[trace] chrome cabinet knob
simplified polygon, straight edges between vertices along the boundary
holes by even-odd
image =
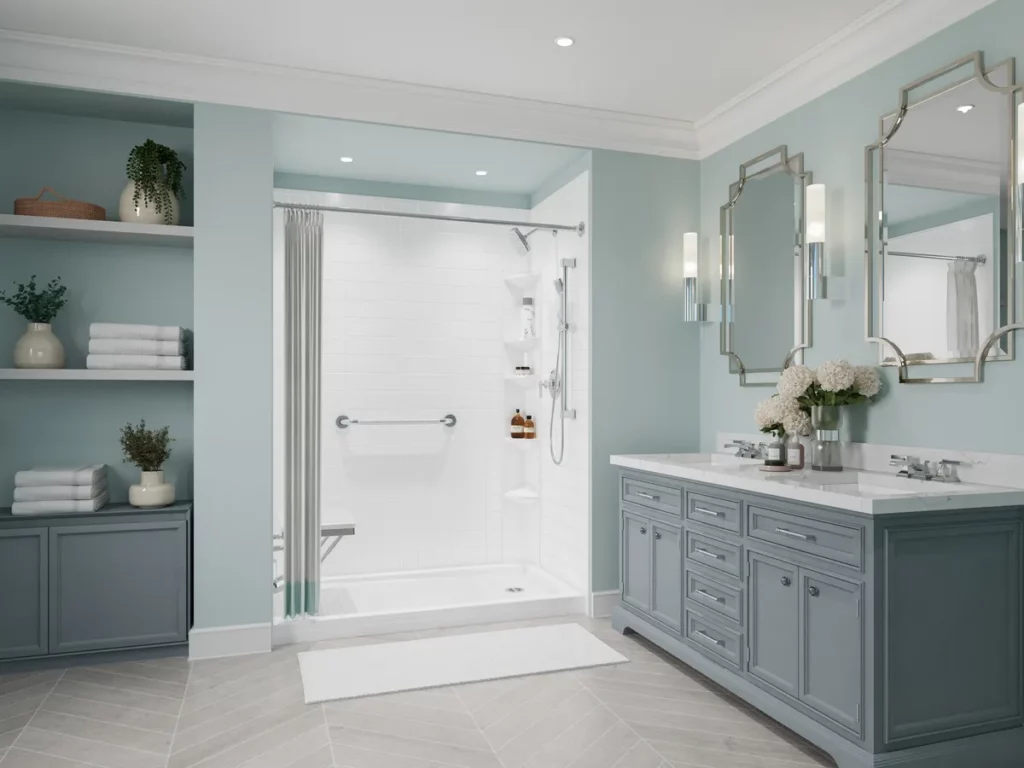
[[[644,536],[647,532],[647,528],[642,526],[640,529],[640,533]]]
[[[791,583],[791,579],[787,576],[783,576],[781,579],[781,584],[786,587],[790,586],[792,582]]]
[[[808,590],[809,594],[813,597],[817,597],[820,593],[820,592],[818,588],[814,586],[810,586]]]
[[[660,540],[662,537],[661,533],[660,532],[656,532],[654,533],[654,537],[656,540]]]

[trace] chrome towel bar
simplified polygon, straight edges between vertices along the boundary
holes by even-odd
[[[373,426],[386,425],[426,425],[441,424],[447,427],[454,427],[458,421],[454,414],[449,414],[440,419],[419,419],[397,420],[362,420],[352,419],[345,415],[339,416],[336,420],[337,427],[341,429],[345,429],[353,425]]]

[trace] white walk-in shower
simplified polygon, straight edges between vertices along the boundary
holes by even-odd
[[[397,216],[324,211],[320,375],[320,507],[325,543],[317,614],[285,618],[282,593],[286,541],[275,538],[275,642],[284,642],[585,612],[589,588],[589,238],[574,231],[589,209],[589,179],[584,172],[529,211],[284,190],[276,192],[277,203],[367,209]],[[275,215],[276,283],[275,535],[285,531],[283,366],[284,251],[280,211]],[[516,408],[536,422],[537,440],[511,439],[509,422]],[[523,297],[534,298],[536,337],[523,336],[520,315]],[[515,225],[529,247],[512,247],[509,235]],[[568,228],[539,227],[526,240],[531,221]],[[505,225],[475,223],[466,219],[509,222]]]

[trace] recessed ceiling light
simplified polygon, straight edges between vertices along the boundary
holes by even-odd
[[[573,45],[575,41],[572,37],[564,36],[559,37],[555,38],[555,43],[560,47],[569,47]]]
[[[353,158],[348,156],[342,156],[339,160],[343,163],[349,163],[353,162]]]
[[[975,106],[971,104],[961,105],[961,106],[957,107],[957,111],[963,114],[970,112]]]
[[[477,170],[476,173],[477,176],[486,176],[489,172],[485,170]]]

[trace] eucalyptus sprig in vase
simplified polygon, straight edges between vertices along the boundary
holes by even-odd
[[[149,139],[131,150],[126,166],[126,173],[129,181],[121,195],[119,205],[120,221],[138,223],[176,225],[180,220],[180,203],[185,197],[183,174],[187,167],[179,158],[176,151]]]
[[[121,444],[124,457],[126,461],[138,467],[141,471],[140,483],[129,487],[129,503],[136,507],[161,507],[171,505],[175,499],[175,488],[173,484],[165,482],[162,468],[169,458],[171,451],[169,445],[174,440],[169,435],[169,427],[152,430],[147,428],[144,419],[136,427],[129,423],[121,429]]]
[[[27,284],[16,283],[16,290],[12,295],[0,290],[0,300],[29,322],[26,332],[16,343],[13,355],[13,363],[16,368],[47,369],[59,369],[65,366],[65,356],[62,344],[52,331],[51,322],[67,302],[65,295],[67,290],[58,276],[39,289],[35,283],[36,276],[32,275]]]

